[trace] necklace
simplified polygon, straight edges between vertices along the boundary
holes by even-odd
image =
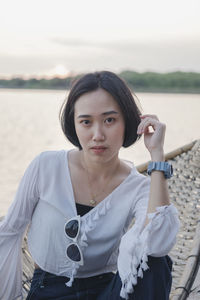
[[[106,189],[109,185],[109,184],[113,178],[113,177],[112,175],[108,181],[107,182],[105,186],[104,184],[104,187],[99,194],[97,193],[93,193],[90,180],[89,179],[89,173],[87,168],[85,164],[84,168],[87,174],[88,184],[90,192],[91,198],[89,201],[89,203],[93,206],[97,205],[98,203],[96,199],[96,198],[104,193]],[[116,174],[118,169],[120,165],[120,160],[119,163],[113,173],[114,174]]]

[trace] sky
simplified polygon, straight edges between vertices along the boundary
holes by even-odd
[[[200,0],[194,0],[94,0],[10,0],[0,0],[0,77],[8,78],[13,76],[34,77],[43,77],[64,76],[84,72],[100,70],[107,70],[118,72],[125,70],[133,70],[139,72],[151,71],[160,72],[187,71],[200,72],[200,19],[199,15],[200,9]]]

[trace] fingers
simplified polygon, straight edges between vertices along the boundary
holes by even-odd
[[[161,123],[156,115],[148,115],[150,114],[141,116],[141,122],[138,127],[137,134],[141,135],[143,133],[148,133],[150,132],[149,127],[152,127],[155,132],[156,128],[161,128],[165,129],[165,124]]]
[[[142,119],[146,119],[144,118],[149,117],[155,119],[159,121],[158,117],[156,115],[152,114],[144,114],[146,115],[141,115],[140,118]]]

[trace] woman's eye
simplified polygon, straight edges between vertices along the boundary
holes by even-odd
[[[89,125],[90,123],[90,121],[88,120],[83,120],[79,123],[81,123],[85,125]]]
[[[113,118],[108,118],[105,120],[107,124],[109,124],[113,123],[115,119]]]

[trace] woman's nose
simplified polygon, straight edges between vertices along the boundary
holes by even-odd
[[[105,136],[103,130],[100,126],[96,126],[94,129],[93,134],[93,141],[103,141],[105,140]]]

